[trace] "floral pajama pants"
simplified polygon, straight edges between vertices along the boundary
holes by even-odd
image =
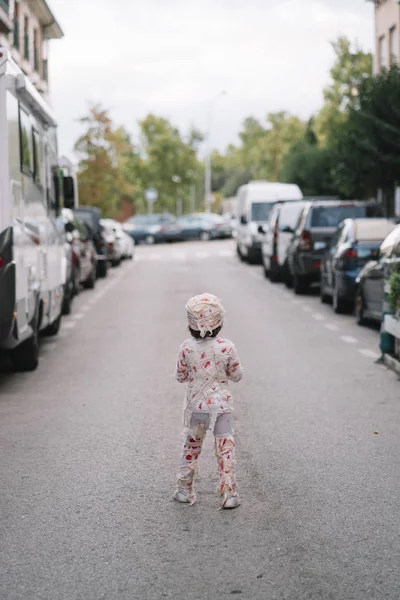
[[[210,414],[202,412],[194,412],[192,416],[190,426],[191,428],[188,436],[184,443],[180,463],[178,478],[178,489],[188,491],[191,504],[195,504],[196,498],[194,483],[198,470],[198,461],[209,424]],[[226,413],[218,416],[214,429],[215,443],[215,452],[218,462],[219,484],[217,490],[217,494],[222,497],[225,494],[237,495],[235,454],[235,444],[233,436],[232,423],[232,413]]]

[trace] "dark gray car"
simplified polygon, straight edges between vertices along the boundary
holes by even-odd
[[[294,290],[296,294],[306,293],[312,283],[319,283],[321,262],[325,252],[339,224],[348,217],[352,219],[382,216],[380,206],[373,202],[361,201],[327,201],[310,201],[306,202],[302,210],[289,246],[287,259],[290,275],[292,279]]]

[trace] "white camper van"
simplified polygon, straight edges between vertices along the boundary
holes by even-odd
[[[38,364],[38,336],[40,332],[54,336],[59,330],[67,265],[63,239],[55,223],[63,203],[62,180],[57,162],[56,122],[47,104],[12,59],[8,51],[0,47],[0,283],[0,350],[10,350],[15,370],[34,370]],[[67,178],[64,185],[72,203],[71,181]]]
[[[249,262],[256,262],[261,260],[261,246],[264,234],[262,229],[266,226],[272,206],[277,202],[282,200],[289,201],[301,200],[303,196],[299,186],[292,184],[287,184],[263,181],[253,181],[240,187],[237,193],[236,199],[237,207],[237,233],[236,237],[237,245],[237,252],[240,258]]]

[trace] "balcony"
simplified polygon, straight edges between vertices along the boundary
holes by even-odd
[[[12,21],[10,17],[10,4],[9,0],[0,0],[0,33],[9,34],[12,30],[13,26]]]

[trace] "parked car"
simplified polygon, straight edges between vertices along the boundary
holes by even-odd
[[[363,201],[339,201],[329,200],[315,201],[306,201],[301,211],[293,236],[289,245],[287,261],[294,288],[296,294],[306,293],[312,283],[319,283],[320,277],[321,260],[339,224],[346,218],[368,218],[381,216],[381,207],[375,203]]]
[[[100,224],[101,214],[101,210],[95,207],[81,206],[73,210],[78,219],[89,227],[91,238],[94,244],[96,252],[97,274],[100,277],[104,277],[107,275],[108,265],[108,260],[106,242],[102,228]]]
[[[266,227],[265,237],[262,246],[262,259],[265,276],[273,282],[284,280],[290,287],[291,279],[287,259],[287,252],[297,224],[301,211],[304,206],[304,201],[296,202],[280,202],[274,205],[271,211],[268,223]]]
[[[210,231],[210,239],[226,239],[232,237],[232,228],[230,220],[223,216],[216,213],[199,212],[188,216],[196,217],[204,220],[206,223]]]
[[[116,267],[120,265],[122,258],[122,245],[120,241],[117,237],[111,224],[106,220],[101,219],[100,224],[101,232],[106,244],[106,254],[108,262],[114,267]]]
[[[134,249],[134,242],[133,238],[128,235],[124,230],[122,224],[112,219],[105,219],[101,222],[111,228],[114,234],[115,238],[115,243],[117,250],[120,255],[122,260],[129,259],[133,259]]]
[[[391,220],[379,219],[347,219],[339,225],[334,235],[321,263],[321,284],[320,293],[322,302],[332,301],[335,312],[340,313],[353,309],[356,289],[356,280],[363,266],[372,259],[377,257],[380,245],[389,233],[394,229],[395,225]]]
[[[132,217],[123,224],[124,229],[133,239],[137,243],[143,242],[150,244],[179,241],[182,239],[181,232],[177,219],[172,214],[162,214],[140,215]]]
[[[70,209],[62,209],[62,217],[66,234],[66,238],[72,249],[72,270],[73,294],[75,295],[79,292],[81,284],[84,288],[92,289],[95,287],[97,268],[96,252],[92,238],[90,228],[79,220]]]
[[[245,185],[240,187],[237,193],[236,202],[238,220],[236,240],[237,244],[237,253],[240,259],[251,263],[261,262],[261,247],[266,226],[272,209],[275,204],[280,201],[297,201],[303,198],[302,192],[298,186],[293,184],[287,184],[262,181],[252,181]]]
[[[222,219],[217,215],[213,215],[205,213],[197,213],[184,216],[178,221],[181,232],[181,236],[183,240],[199,240],[206,241],[214,239],[223,238],[226,234],[224,233]]]
[[[358,324],[363,325],[368,320],[381,321],[383,308],[384,294],[384,283],[389,279],[393,268],[400,270],[400,225],[397,225],[386,238],[381,245],[376,259],[369,261],[360,272],[356,280],[355,305],[355,315]]]

